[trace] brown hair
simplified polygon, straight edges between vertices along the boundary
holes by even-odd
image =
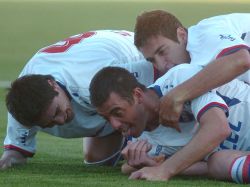
[[[127,70],[119,67],[107,67],[102,69],[98,72],[96,74],[91,81],[89,91],[90,89],[90,97],[92,105],[93,105],[98,108],[102,106],[109,98],[110,94],[113,92],[117,94],[122,98],[132,103],[133,101],[133,92],[134,88],[138,87],[145,91],[146,87],[142,84],[138,82],[136,78]]]
[[[135,38],[134,42],[136,46],[138,49],[143,46],[144,46],[148,39],[155,36],[160,35],[164,36],[173,41],[178,42],[177,35],[177,28],[181,27],[185,29],[182,24],[175,16],[168,12],[161,10],[154,10],[152,11],[144,12],[140,15],[137,18],[135,28],[134,30],[135,34]]]
[[[23,125],[29,127],[35,126],[39,120],[42,114],[47,108],[54,98],[58,94],[48,82],[48,80],[55,80],[51,75],[26,75],[19,78],[14,81],[11,85],[9,91],[6,96],[6,105],[8,110],[16,120],[20,122]]]

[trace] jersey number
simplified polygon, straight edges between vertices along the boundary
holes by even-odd
[[[58,44],[52,45],[42,49],[41,51],[40,49],[40,52],[49,53],[59,53],[67,51],[71,46],[78,43],[82,40],[86,38],[88,38],[94,35],[96,33],[94,32],[85,32],[87,33],[83,33],[76,36],[70,37],[62,41],[64,43],[60,45]]]

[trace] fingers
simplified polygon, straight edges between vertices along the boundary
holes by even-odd
[[[158,169],[158,167],[145,167],[141,169],[132,173],[129,178],[130,179],[137,179],[135,180],[142,179],[154,181],[166,181],[170,179],[170,176],[164,174],[161,169]]]
[[[12,163],[8,160],[0,160],[0,170],[4,170],[11,167],[12,165]]]
[[[149,143],[147,143],[146,150],[146,152],[148,152],[152,149],[152,145]]]
[[[160,164],[166,160],[166,156],[163,154],[161,154],[152,158],[157,164]]]
[[[146,140],[139,140],[135,142],[129,142],[127,146],[122,150],[122,154],[125,159],[126,159],[128,164],[133,167],[140,168],[143,166],[148,166],[155,165],[156,163],[153,159],[148,156],[148,151],[150,151],[152,147]]]
[[[181,112],[182,111],[177,111],[172,108],[171,110],[169,107],[167,108],[163,105],[160,106],[159,117],[160,115],[159,119],[161,124],[172,127],[176,126],[176,124],[178,124]]]
[[[132,180],[138,179],[142,179],[142,172],[139,171],[141,170],[134,172],[129,176],[129,179],[134,179]]]
[[[129,145],[133,142],[129,141],[127,142],[127,146],[124,148],[123,149],[121,152],[122,155],[125,160],[128,160],[128,153]]]
[[[183,107],[183,103],[176,102],[173,100],[172,99],[174,98],[168,97],[163,97],[163,98],[160,103],[159,120],[160,124],[161,124],[164,126],[170,127],[175,129],[179,132],[181,131],[179,125],[179,121],[182,111]]]
[[[142,159],[144,155],[147,151],[145,150],[147,150],[147,146],[148,142],[145,140],[140,140],[130,145],[130,149],[128,151],[128,155],[129,159],[128,161],[129,165],[138,165],[138,166],[142,164],[143,159]]]
[[[160,115],[159,121],[161,125],[162,124],[164,126],[173,128],[179,132],[181,132],[181,130],[179,124],[179,118],[174,119],[170,118],[172,117],[168,118],[165,116],[164,120]]]

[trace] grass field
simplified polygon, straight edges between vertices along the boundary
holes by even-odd
[[[133,30],[136,15],[145,10],[156,9],[165,9],[175,14],[187,26],[194,24],[199,20],[205,17],[233,12],[250,12],[250,2],[245,0],[241,1],[218,2],[206,3],[206,1],[192,1],[192,3],[188,3],[184,1],[158,1],[152,2],[148,0],[144,1],[116,1],[100,0],[97,2],[93,1],[62,1],[58,0],[50,1],[26,1],[16,0],[4,1],[0,0],[0,21],[1,25],[0,34],[0,81],[9,81],[15,79],[28,59],[39,49],[47,45],[74,34],[80,33],[84,31],[100,29],[122,29]],[[38,137],[38,151],[34,158],[30,160],[29,164],[23,167],[18,167],[5,171],[0,171],[0,187],[52,186],[158,186],[226,186],[237,186],[236,184],[214,181],[203,178],[177,177],[168,183],[162,182],[128,181],[126,176],[121,175],[119,171],[119,167],[114,168],[100,167],[87,167],[82,164],[82,139],[76,139],[67,140],[46,135],[41,133]],[[6,129],[6,109],[4,105],[4,100],[5,90],[0,87],[0,141],[2,142],[4,138]]]

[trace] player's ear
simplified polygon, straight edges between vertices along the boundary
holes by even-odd
[[[48,79],[49,86],[50,85],[55,89],[53,90],[57,90],[58,86],[59,87],[55,80]]]
[[[133,97],[135,102],[138,103],[142,103],[143,99],[143,97],[144,93],[142,89],[138,87],[136,87],[135,89],[134,87],[133,93]]]
[[[188,35],[187,30],[186,32],[185,28],[181,27],[178,27],[177,30],[177,38],[180,43],[187,43],[187,39]]]

